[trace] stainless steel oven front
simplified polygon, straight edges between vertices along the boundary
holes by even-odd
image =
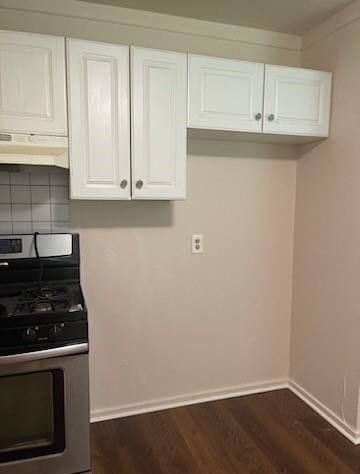
[[[90,472],[90,435],[89,412],[89,384],[87,344],[74,344],[66,346],[30,353],[25,353],[0,357],[0,474],[74,474]]]

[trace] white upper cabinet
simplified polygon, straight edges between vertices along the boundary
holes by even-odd
[[[188,126],[194,128],[253,132],[262,132],[263,95],[264,79],[264,65],[256,63],[194,55],[189,55],[189,103]]]
[[[65,76],[65,39],[60,37],[5,31],[0,31],[0,132],[35,133],[46,135],[67,135],[66,97]]]
[[[130,103],[129,80],[129,47],[124,46],[69,39],[67,43],[68,65],[69,121],[71,197],[77,199],[130,199]]]
[[[329,133],[330,105],[331,97],[331,73],[305,69],[289,67],[266,65],[265,70],[264,120],[263,131],[267,133],[276,134],[327,137]]]
[[[329,133],[331,90],[331,73],[291,67],[265,65],[256,63],[194,55],[189,55],[189,91],[188,128],[218,130],[311,137],[327,137]],[[258,139],[266,140],[265,134]]]
[[[132,110],[132,196],[136,199],[184,199],[186,195],[186,134],[187,90],[187,54],[132,47],[131,52]]]

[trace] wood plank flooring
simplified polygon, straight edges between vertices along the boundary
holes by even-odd
[[[267,393],[202,404],[98,423],[92,425],[92,474],[360,474],[360,447],[352,444],[305,404],[288,390],[282,390]]]

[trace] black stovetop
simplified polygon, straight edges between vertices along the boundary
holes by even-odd
[[[9,286],[6,291],[3,286],[0,298],[0,327],[12,327],[25,324],[41,324],[53,322],[60,322],[80,320],[86,320],[86,308],[80,284],[78,281],[72,281],[62,280],[49,282],[44,281],[39,285],[34,285],[33,283]]]
[[[79,235],[71,234],[71,253],[54,257],[41,257],[34,258],[31,241],[32,236],[16,236],[24,241],[23,248],[30,252],[30,257],[23,257],[24,252],[18,257],[7,254],[8,259],[0,257],[0,355],[42,350],[80,342],[88,342],[87,310],[80,283]],[[56,236],[46,236],[48,248],[52,248],[51,238],[56,240]],[[52,245],[56,251],[56,245]]]

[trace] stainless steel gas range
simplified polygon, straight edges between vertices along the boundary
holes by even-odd
[[[0,235],[0,474],[74,474],[90,472],[88,341],[87,311],[80,284],[79,236],[75,234],[36,234],[32,235]]]

